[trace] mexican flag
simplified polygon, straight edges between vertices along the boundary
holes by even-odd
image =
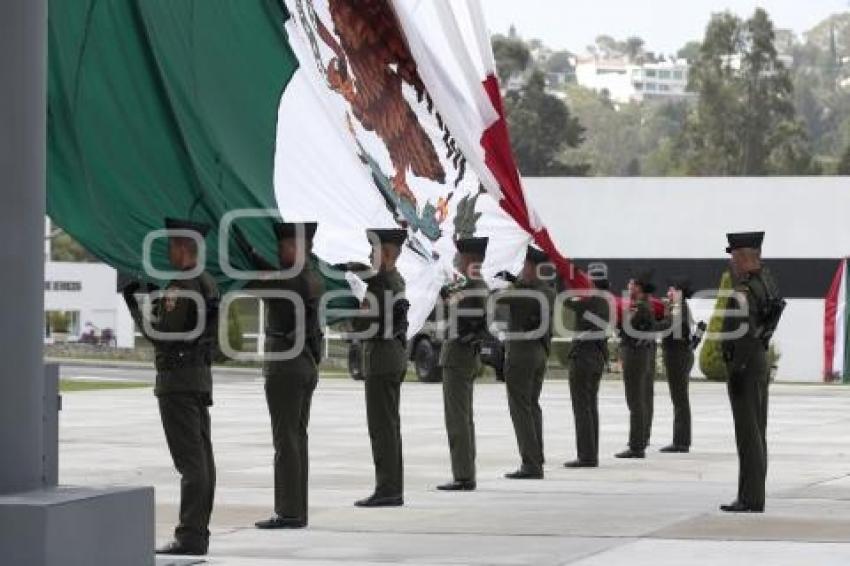
[[[840,264],[832,283],[825,302],[824,351],[824,376],[826,381],[850,381],[850,348],[848,330],[848,322],[850,322],[850,311],[848,311],[848,259],[843,259]]]
[[[240,287],[239,270],[253,269],[231,227],[237,225],[248,242],[271,260],[276,256],[271,218],[320,222],[313,253],[324,263],[369,260],[365,228],[408,228],[410,237],[399,264],[408,285],[412,332],[427,318],[440,288],[453,276],[454,237],[490,236],[484,277],[520,268],[527,244],[532,238],[555,258],[562,273],[576,286],[587,282],[556,250],[544,227],[528,205],[512,155],[490,43],[479,0],[49,0],[49,136],[48,209],[52,219],[104,261],[129,274],[150,280],[143,267],[144,239],[170,216],[206,222],[218,228],[208,239],[206,267],[226,290]],[[166,269],[165,244],[161,238],[151,248],[153,266]],[[328,281],[330,289],[359,288],[361,281]]]

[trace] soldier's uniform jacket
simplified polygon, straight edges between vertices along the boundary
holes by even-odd
[[[202,393],[211,395],[212,389],[211,363],[217,336],[219,292],[214,279],[208,273],[204,272],[196,278],[172,281],[166,288],[166,295],[154,301],[151,311],[151,328],[160,333],[188,333],[196,329],[198,322],[198,308],[205,308],[206,327],[200,337],[190,341],[176,340],[160,340],[155,337],[145,335],[154,344],[156,375],[155,395],[175,393]],[[132,316],[141,330],[145,331],[141,310],[134,297],[127,295],[128,305]],[[192,291],[200,294],[205,303],[202,307],[189,297],[169,295],[169,291]]]
[[[564,304],[574,313],[576,322],[575,327],[576,336],[572,343],[572,347],[570,351],[570,357],[575,358],[585,353],[592,354],[602,353],[607,356],[607,340],[606,327],[610,319],[610,303],[605,297],[597,295],[586,297],[573,297]],[[593,320],[599,318],[599,323]]]
[[[669,330],[662,339],[662,345],[665,349],[682,348],[691,349],[692,330],[693,322],[687,301],[683,298],[681,303],[676,305],[672,305],[665,317],[659,324],[659,329],[665,330]]]
[[[323,337],[322,328],[319,318],[320,303],[323,292],[323,284],[320,277],[308,263],[296,277],[264,279],[252,282],[245,288],[253,290],[285,291],[297,295],[304,303],[303,319],[299,318],[296,304],[292,298],[266,298],[265,351],[270,354],[288,352],[297,345],[299,332],[304,334],[303,348],[294,359],[286,360],[267,360],[264,365],[264,373],[267,377],[274,374],[292,372],[298,364],[313,367],[320,362],[322,357]]]
[[[509,332],[514,333],[537,331],[544,320],[548,320],[549,324],[542,337],[531,339],[512,339],[507,342],[510,349],[511,343],[540,342],[548,354],[551,348],[552,334],[552,315],[555,299],[555,292],[552,286],[544,281],[537,280],[532,282],[517,281],[512,288],[501,293],[499,297],[499,305],[507,305],[509,309]],[[543,300],[529,295],[513,293],[513,289],[521,292],[533,291],[542,294]],[[548,310],[548,315],[544,313],[543,309]]]
[[[652,307],[649,301],[645,299],[632,302],[628,311],[623,313],[623,323],[620,329],[619,336],[622,345],[631,348],[648,347],[653,344],[655,339],[652,333],[660,328],[659,327],[653,312]],[[631,335],[637,330],[640,334],[636,336]]]
[[[375,314],[371,316],[360,316],[353,321],[354,331],[363,332],[371,328],[378,328],[374,337],[365,341],[363,352],[363,367],[365,375],[384,375],[397,376],[402,379],[407,368],[406,347],[408,325],[407,312],[409,305],[405,297],[405,281],[396,269],[379,271],[366,280],[367,290],[364,302],[371,306],[373,301],[377,301],[377,306],[369,310]]]
[[[480,344],[486,331],[486,319],[487,287],[485,283],[479,279],[468,279],[466,283],[459,289],[453,292],[445,303],[446,311],[445,320],[450,327],[453,316],[452,311],[457,312],[456,335],[451,337],[443,343],[440,354],[439,365],[443,367],[468,368],[475,368],[478,362],[477,357],[480,350]],[[467,310],[473,310],[482,314],[476,316],[462,314]]]
[[[725,339],[722,344],[723,356],[732,374],[736,375],[747,369],[748,364],[754,355],[763,355],[767,348],[771,330],[766,328],[766,319],[771,300],[780,296],[775,282],[767,269],[762,270],[744,275],[735,282],[734,293],[727,301],[727,310],[738,310],[746,307],[747,316],[729,314],[724,318],[722,329],[724,333],[742,332],[742,325],[746,324],[747,330],[741,337],[734,339]]]

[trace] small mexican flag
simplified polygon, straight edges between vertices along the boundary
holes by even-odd
[[[98,257],[122,271],[144,278],[142,252],[145,235],[162,227],[163,217],[176,216],[220,226],[236,221],[251,245],[273,260],[276,246],[269,217],[239,217],[240,212],[262,209],[289,221],[319,221],[314,254],[328,264],[369,259],[365,228],[407,228],[410,236],[400,262],[412,305],[411,328],[414,332],[429,314],[439,290],[453,275],[454,237],[485,236],[492,238],[483,271],[486,278],[504,270],[517,272],[532,237],[555,259],[562,273],[578,284],[584,281],[558,253],[539,219],[528,206],[512,153],[488,34],[479,0],[49,0],[49,136],[48,209],[52,218]],[[243,247],[227,232],[208,238],[207,267],[225,289],[240,286],[224,264],[251,269]],[[165,268],[165,245],[160,241],[153,247],[153,265]]]
[[[824,376],[826,381],[837,381],[850,382],[850,335],[848,335],[848,322],[850,322],[850,312],[848,306],[848,259],[841,261],[825,301],[824,360]]]

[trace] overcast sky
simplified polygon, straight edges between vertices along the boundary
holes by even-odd
[[[809,29],[833,13],[850,10],[850,0],[764,0],[760,2],[752,0],[482,0],[489,26],[492,32],[506,32],[512,22],[516,25],[519,33],[525,38],[538,38],[552,48],[582,52],[586,46],[592,44],[598,35],[605,34],[621,39],[634,35],[642,37],[651,51],[673,54],[689,40],[701,39],[711,14],[728,9],[740,15],[749,16],[759,5],[768,11],[777,27],[792,29],[799,34]]]

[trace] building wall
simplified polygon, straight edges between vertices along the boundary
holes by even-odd
[[[850,206],[850,193],[846,179],[837,177],[804,178],[595,178],[525,179],[531,205],[537,210],[562,252],[582,262],[599,259],[621,265],[661,265],[668,273],[675,265],[687,270],[713,265],[719,282],[725,258],[725,233],[733,231],[766,230],[765,261],[782,267],[785,279],[778,282],[790,302],[774,341],[782,355],[777,379],[821,382],[823,371],[823,310],[832,268],[837,269],[840,258],[850,255],[850,223],[845,219]],[[709,300],[705,305],[695,304],[695,309],[706,321],[713,306]],[[704,275],[703,280],[715,279]]]
[[[688,66],[686,61],[640,64],[633,64],[622,61],[590,60],[579,61],[576,67],[576,80],[579,85],[599,92],[607,90],[612,100],[621,103],[651,99],[660,99],[681,98],[691,96],[686,92],[688,81]]]
[[[115,332],[118,346],[132,348],[135,340],[133,322],[120,294],[116,290],[117,274],[114,269],[104,264],[91,263],[54,262],[48,261],[45,265],[45,311],[64,311],[79,312],[79,330],[68,338],[75,341],[86,329],[86,323],[91,323],[100,329],[109,328]]]

